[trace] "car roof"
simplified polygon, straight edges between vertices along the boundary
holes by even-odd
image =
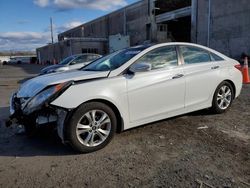
[[[215,54],[220,56],[225,59],[230,59],[230,58],[223,54],[215,50],[205,46],[193,43],[185,42],[167,42],[165,43],[153,44],[147,48],[154,48],[166,46],[172,46],[170,45],[177,46],[183,45],[186,46],[195,47],[203,49],[210,52],[215,53]]]

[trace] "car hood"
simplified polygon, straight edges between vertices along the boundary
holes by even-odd
[[[46,67],[41,70],[41,73],[47,73],[47,71],[52,70],[54,70],[61,67],[64,67],[64,65],[60,65],[58,64],[56,65],[51,65]]]
[[[76,71],[72,71],[61,73],[56,73],[39,76],[29,80],[23,83],[17,93],[17,97],[26,98],[32,97],[34,96],[46,87],[52,85],[65,82],[68,81],[81,81],[90,79],[103,78],[107,77],[109,73],[109,71],[102,72],[92,71],[82,71],[78,70]]]

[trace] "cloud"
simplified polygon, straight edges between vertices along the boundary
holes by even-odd
[[[43,32],[8,32],[0,33],[0,51],[9,51],[7,50],[20,51],[18,50],[24,51],[35,50],[35,49],[43,46],[51,42],[50,29],[49,25],[48,28]],[[56,38],[56,34],[78,26],[84,23],[79,21],[74,20],[70,22],[66,23],[61,26],[59,26],[53,25],[54,31],[54,39],[56,42],[57,36]]]
[[[0,33],[0,51],[13,50],[13,51],[22,50],[34,50],[38,47],[39,47],[43,46],[49,42],[50,42],[50,36],[49,32],[42,33],[38,32],[7,32],[3,33]]]
[[[45,7],[49,5],[50,0],[36,0],[32,1],[35,2],[33,3],[41,7]]]
[[[85,9],[83,8],[91,9],[95,9],[105,11],[111,10],[124,6],[128,5],[127,4],[126,0],[35,0],[34,3],[39,6],[42,7],[53,6],[58,9],[62,10],[77,9]]]
[[[57,33],[60,33],[73,28],[83,24],[83,22],[77,21],[71,21],[71,22],[63,24],[62,26],[56,27],[55,25],[54,29],[55,29]]]
[[[68,30],[76,27],[83,24],[85,22],[77,21],[70,21],[72,22],[65,23],[62,25],[58,25],[54,23],[53,26],[53,30],[55,34],[61,33]],[[44,30],[44,32],[50,32],[51,28],[51,27],[49,24]]]

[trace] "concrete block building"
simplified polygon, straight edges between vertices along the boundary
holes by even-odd
[[[194,33],[193,34],[193,42],[207,46],[215,49],[231,57],[238,59],[242,53],[250,54],[250,1],[248,0],[193,0],[193,25],[192,25]]]
[[[130,40],[126,44],[132,46],[147,43],[157,43],[174,41],[183,42],[192,42],[208,46],[228,55],[235,58],[239,58],[242,53],[250,53],[250,36],[249,32],[250,20],[250,4],[248,0],[154,0],[142,0],[106,15],[59,34],[57,43],[51,44],[37,49],[37,56],[40,62],[52,61],[55,59],[57,62],[70,55],[81,53],[95,53],[104,54],[118,49],[112,49],[111,44],[115,43],[109,40],[115,38],[110,36],[117,36],[115,42],[123,41],[121,37],[125,37]],[[124,46],[122,45],[113,45],[116,46]]]

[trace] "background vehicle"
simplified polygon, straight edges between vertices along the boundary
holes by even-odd
[[[26,56],[28,57],[16,57],[10,58],[9,62],[7,63],[12,64],[22,64],[22,63],[26,64],[31,63],[31,59],[36,57]]]
[[[61,61],[59,64],[55,65],[48,66],[41,70],[41,74],[45,74],[57,72],[61,72],[69,70],[73,70],[78,69],[101,57],[101,55],[95,54],[91,54],[87,53],[89,54],[79,54],[70,56]]]
[[[63,141],[71,144],[74,149],[83,153],[95,151],[104,147],[109,143],[116,131],[120,131],[128,129],[144,124],[206,108],[210,108],[216,113],[223,113],[229,108],[235,98],[239,96],[242,86],[242,74],[235,66],[240,63],[211,49],[198,45],[186,43],[165,43],[152,46],[138,46],[115,52],[97,60],[77,71],[36,77],[24,83],[18,92],[11,97],[11,118],[16,118],[18,122],[25,125],[28,130],[32,129],[31,125],[57,122],[58,134]]]

